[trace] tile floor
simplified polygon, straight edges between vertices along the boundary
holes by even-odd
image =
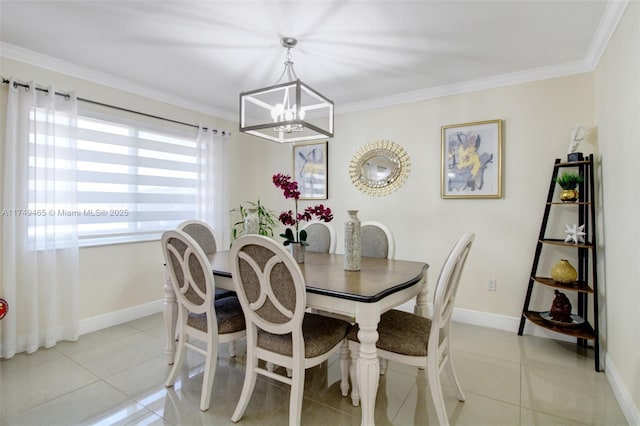
[[[164,388],[163,383],[169,370],[164,353],[164,327],[161,313],[83,336],[76,343],[66,342],[31,355],[20,354],[9,360],[0,361],[0,425],[138,425],[157,424],[180,425],[228,425],[243,383],[244,345],[239,343],[237,359],[229,359],[226,345],[222,348],[215,379],[211,408],[205,412],[198,410],[202,378],[202,358],[196,354],[190,355],[173,388]],[[463,324],[455,323],[453,327],[453,355],[459,378],[467,397],[464,403],[457,401],[451,388],[445,386],[445,401],[451,425],[627,425],[604,374],[593,371],[593,351],[584,351],[573,344]],[[424,371],[390,362],[387,375],[381,377],[376,406],[376,425],[437,425]],[[360,425],[360,408],[352,406],[349,398],[340,397],[338,361],[335,357],[327,363],[307,372],[302,418],[302,425]],[[259,378],[254,395],[240,425],[284,425],[288,423],[288,387],[270,379]]]

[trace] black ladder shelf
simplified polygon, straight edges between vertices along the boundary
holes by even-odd
[[[536,325],[550,330],[577,338],[577,344],[586,348],[588,341],[594,341],[595,370],[600,372],[599,349],[597,267],[594,189],[593,168],[593,156],[589,155],[583,161],[563,162],[559,159],[555,160],[543,217],[541,225],[520,322],[518,334],[522,336],[526,319]],[[561,290],[577,292],[577,316],[585,321],[580,324],[574,324],[564,325],[554,321],[550,321],[542,316],[542,312],[529,309],[535,283]],[[572,283],[560,283],[549,277],[539,275],[538,267],[544,247],[561,246],[577,249],[578,265],[576,269],[578,273],[578,280]],[[567,243],[564,239],[550,238],[546,236],[547,225],[552,209],[569,205],[576,206],[578,224],[584,224],[585,243]],[[556,179],[560,170],[567,168],[576,171],[585,180],[578,186],[579,198],[576,202],[568,203],[554,200],[554,191],[556,187]],[[589,294],[593,294],[593,322],[589,322]]]

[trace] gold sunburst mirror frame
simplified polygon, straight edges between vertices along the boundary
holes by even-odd
[[[394,142],[386,140],[378,140],[363,146],[355,153],[350,163],[349,172],[353,184],[364,193],[371,196],[387,196],[402,186],[409,176],[411,163],[408,155],[403,147]]]

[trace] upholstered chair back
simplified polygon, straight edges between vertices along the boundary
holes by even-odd
[[[213,229],[205,222],[198,220],[188,220],[179,224],[177,228],[178,229],[183,231],[192,237],[202,248],[205,254],[214,254],[217,250],[217,243]]]
[[[335,231],[333,227],[330,223],[322,222],[310,222],[303,228],[307,233],[307,241],[309,245],[306,248],[307,251],[329,253],[335,253],[336,241]]]
[[[377,222],[367,221],[361,223],[361,255],[364,257],[369,257],[393,259],[395,255],[395,245],[393,236],[390,230],[382,224]]]
[[[255,325],[260,329],[273,334],[301,334],[301,324],[304,314],[306,299],[305,287],[302,273],[298,265],[281,245],[266,237],[255,235],[248,235],[240,238],[234,242],[231,256],[233,260],[232,273],[237,294],[248,321]]]

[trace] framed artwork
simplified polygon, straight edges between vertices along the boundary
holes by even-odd
[[[328,195],[328,170],[327,163],[328,153],[327,151],[328,147],[327,140],[323,142],[316,142],[293,145],[293,175],[298,184],[300,192],[300,199],[315,200],[327,199]]]
[[[441,131],[441,198],[501,198],[502,140],[502,120],[492,120],[488,121],[442,126]]]

